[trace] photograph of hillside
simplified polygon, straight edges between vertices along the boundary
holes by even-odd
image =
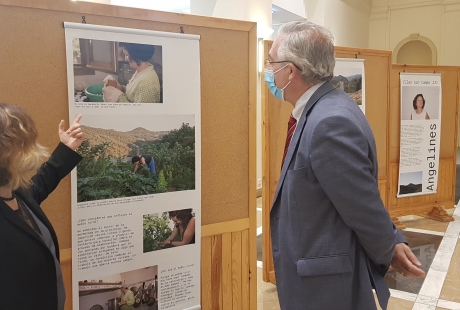
[[[335,86],[333,87],[339,88],[346,92],[358,105],[362,105],[362,74],[353,74],[355,75],[345,76],[340,75],[332,77],[331,83]]]
[[[400,175],[399,190],[399,195],[411,194],[416,193],[420,193],[422,192],[422,188],[423,172],[421,171],[417,171],[415,172],[401,173]]]
[[[99,117],[94,115],[84,115],[82,119],[82,129],[85,135],[85,139],[78,151],[84,158],[77,168],[77,202],[126,197],[195,189],[195,136],[194,115],[169,115],[153,116],[143,115],[130,117],[128,122],[126,117],[120,115]],[[133,164],[138,161],[138,165]]]

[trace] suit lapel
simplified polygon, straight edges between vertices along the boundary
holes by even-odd
[[[278,197],[281,188],[285,178],[287,171],[304,128],[307,120],[308,115],[318,100],[326,94],[335,89],[330,82],[327,82],[322,85],[319,88],[311,97],[308,101],[305,107],[299,120],[295,131],[288,149],[285,160],[282,167],[281,173],[271,208],[273,207]]]
[[[38,204],[29,193],[28,191],[21,188],[16,191],[16,193],[24,202],[29,208],[45,226],[53,233],[54,231],[52,232],[52,226],[48,219]]]
[[[27,233],[33,238],[37,241],[46,246],[41,236],[33,229],[23,220],[16,215],[12,209],[2,201],[0,201],[0,213],[8,220],[14,224],[22,230]],[[14,193],[23,201],[35,215],[49,228],[50,223],[46,218],[43,213],[37,205],[37,204],[25,191],[20,189]]]

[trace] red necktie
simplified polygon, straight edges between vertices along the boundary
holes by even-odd
[[[290,117],[288,124],[288,130],[286,139],[285,146],[282,163],[284,163],[285,157],[286,157],[289,146],[296,128],[297,121],[291,114]]]

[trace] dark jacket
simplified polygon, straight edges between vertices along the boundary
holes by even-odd
[[[45,309],[52,310],[57,309],[57,288],[55,264],[53,256],[39,235],[24,221],[18,217],[10,207],[0,199],[0,309],[19,309],[23,310],[34,309]],[[61,180],[75,167],[82,158],[76,153],[60,142],[48,161],[43,165],[32,179],[33,183],[29,189],[21,188],[15,191],[15,195],[24,201],[29,208],[49,230],[55,245],[56,255],[59,260],[59,248],[56,233],[40,206],[40,205],[57,186]]]

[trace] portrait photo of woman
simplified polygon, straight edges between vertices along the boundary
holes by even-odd
[[[425,106],[425,100],[422,94],[417,94],[413,100],[413,110],[411,113],[411,120],[429,120],[430,118],[429,114],[424,110]]]

